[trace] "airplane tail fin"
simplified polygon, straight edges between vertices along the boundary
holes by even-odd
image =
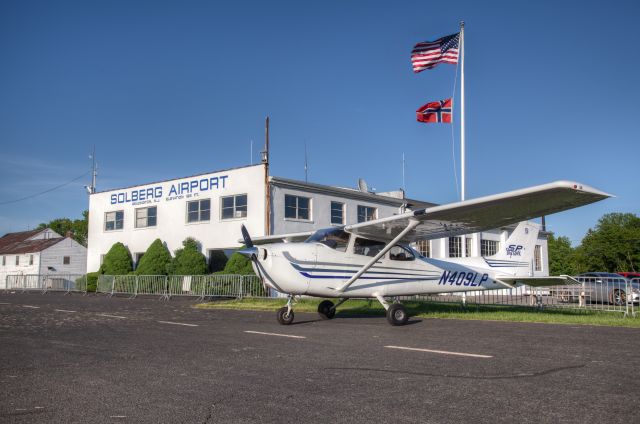
[[[532,262],[534,259],[535,246],[538,239],[539,228],[531,223],[522,221],[519,224],[506,241],[505,246],[501,246],[500,251],[496,254],[484,259],[490,267],[517,276],[530,276],[532,269]]]

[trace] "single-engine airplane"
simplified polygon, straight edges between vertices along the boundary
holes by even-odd
[[[376,298],[385,308],[388,322],[392,325],[404,325],[409,317],[405,307],[399,302],[389,303],[385,298],[435,293],[447,293],[512,288],[522,285],[537,287],[564,284],[575,282],[570,276],[533,277],[532,269],[534,249],[538,236],[538,227],[525,221],[592,203],[612,196],[591,187],[570,181],[557,181],[551,183],[465,201],[415,210],[388,217],[350,225],[329,228],[311,232],[251,238],[246,228],[242,226],[243,241],[246,247],[239,252],[250,258],[255,272],[265,285],[288,295],[288,304],[277,311],[277,320],[284,325],[292,324],[294,317],[293,306],[296,297],[301,295],[340,299],[336,304],[329,300],[322,301],[318,307],[318,313],[324,320],[335,317],[337,307],[350,298]],[[519,223],[500,251],[492,256],[439,259],[423,257],[408,244],[416,241],[458,236],[507,226]]]

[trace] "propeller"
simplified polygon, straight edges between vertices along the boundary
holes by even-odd
[[[253,261],[257,259],[258,248],[254,246],[250,236],[245,226],[241,225],[241,230],[244,242],[246,247],[237,252],[249,258]]]
[[[246,247],[238,251],[241,255],[248,257],[254,264],[259,277],[261,280],[265,291],[267,291],[267,286],[262,275],[261,274],[257,256],[258,252],[258,248],[254,246],[249,233],[244,224],[241,227],[241,231],[244,242]]]

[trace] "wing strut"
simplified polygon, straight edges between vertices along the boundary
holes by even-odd
[[[359,278],[368,270],[383,256],[399,241],[408,233],[418,225],[419,225],[420,221],[411,219],[408,224],[406,228],[402,231],[392,240],[377,254],[355,274],[344,284],[336,289],[337,292],[343,292],[353,283]]]

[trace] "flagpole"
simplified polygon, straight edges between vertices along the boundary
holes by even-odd
[[[460,59],[461,73],[461,147],[461,200],[465,201],[465,97],[464,62],[464,21],[460,21],[460,53],[461,61]]]

